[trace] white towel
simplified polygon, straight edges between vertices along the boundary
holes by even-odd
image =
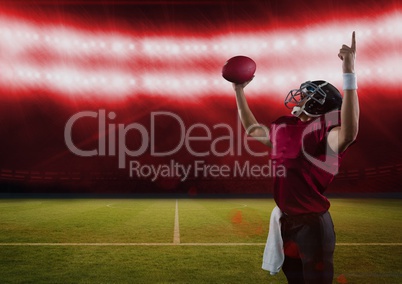
[[[277,274],[280,270],[283,264],[284,260],[284,255],[283,242],[281,234],[281,227],[280,220],[282,213],[280,209],[276,206],[273,210],[271,214],[270,220],[269,231],[263,257],[263,261],[262,268],[264,270],[270,271],[270,274],[273,275]]]

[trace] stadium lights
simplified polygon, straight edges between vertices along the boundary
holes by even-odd
[[[297,33],[284,29],[280,31],[271,29],[229,35],[213,35],[209,37],[179,36],[166,35],[138,36],[134,34],[110,32],[93,32],[66,26],[46,26],[0,15],[0,37],[4,39],[0,43],[0,87],[16,89],[39,88],[67,95],[84,96],[122,97],[139,93],[190,97],[214,93],[230,94],[231,89],[230,84],[220,77],[221,67],[229,57],[240,54],[251,56],[257,63],[256,76],[249,88],[253,94],[273,94],[266,90],[275,87],[274,92],[284,93],[307,79],[326,79],[339,86],[342,78],[338,72],[340,64],[336,56],[323,63],[322,58],[316,59],[332,50],[335,55],[347,36],[344,31],[356,29],[359,42],[358,51],[358,62],[359,82],[367,85],[374,84],[381,87],[395,87],[401,75],[402,58],[398,51],[402,41],[402,37],[391,33],[389,29],[402,28],[401,20],[402,14],[397,12],[392,14],[385,14],[370,22],[364,20],[352,23],[335,24],[331,22],[307,29],[302,29]],[[379,54],[376,50],[380,47],[386,49]]]
[[[181,96],[186,97],[203,94],[207,92],[214,93],[231,94],[231,84],[222,79],[218,69],[215,73],[206,71],[190,74],[183,71],[170,74],[169,70],[157,72],[147,72],[142,75],[129,70],[124,72],[120,69],[114,72],[109,70],[87,70],[72,67],[68,68],[63,68],[59,66],[47,67],[29,65],[27,66],[14,66],[14,69],[6,71],[0,69],[1,74],[0,83],[12,88],[40,87],[70,95],[104,96],[109,94],[113,96],[122,96],[133,95],[137,93]],[[282,93],[292,87],[297,87],[300,82],[313,78],[325,78],[339,86],[341,82],[341,76],[335,72],[336,66],[329,66],[325,69],[316,64],[304,69],[302,73],[298,70],[263,70],[257,73],[255,78],[249,88],[251,93],[269,95],[274,87]],[[359,69],[360,76],[359,81],[366,84],[379,83],[385,84],[389,87],[399,86],[398,79],[400,75],[395,67],[396,62],[401,63],[401,58],[394,58],[380,59],[372,66],[382,66],[377,68],[362,65]],[[383,74],[388,74],[385,78]]]
[[[4,47],[15,48],[17,45],[21,47],[16,51],[22,52],[33,47],[46,48],[50,51],[79,57],[84,56],[91,56],[91,52],[98,56],[120,56],[123,52],[125,56],[165,56],[184,53],[188,56],[198,57],[201,53],[210,56],[220,56],[224,53],[231,52],[246,52],[259,58],[264,56],[264,51],[273,51],[283,53],[290,48],[296,46],[300,47],[299,51],[303,51],[309,48],[313,48],[310,52],[319,52],[343,41],[345,30],[353,30],[354,25],[345,23],[341,26],[329,23],[325,26],[314,27],[307,30],[302,30],[297,35],[292,31],[283,30],[274,32],[270,31],[266,32],[257,31],[250,34],[237,34],[229,36],[214,36],[206,38],[195,39],[191,37],[177,37],[162,35],[150,37],[142,37],[102,33],[85,32],[74,28],[58,27],[45,27],[38,25],[20,22],[2,17],[0,24],[4,28],[0,28],[0,35],[8,40],[1,43]],[[391,15],[386,15],[374,22],[361,22],[358,26],[360,42],[364,43],[369,40],[372,36],[376,36],[378,41],[389,41],[397,39],[402,39],[388,33],[398,27],[402,28],[400,21],[402,17],[400,13],[395,13]],[[137,44],[139,49],[134,48]]]

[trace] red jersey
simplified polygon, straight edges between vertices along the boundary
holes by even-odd
[[[339,165],[342,155],[334,152],[327,145],[327,135],[332,128],[340,124],[340,111],[335,111],[310,120],[305,123],[295,116],[287,116],[281,117],[272,123],[271,128],[271,140],[273,147],[271,155],[271,160],[276,161],[276,165],[283,165],[286,171],[284,176],[274,176],[274,198],[279,208],[285,213],[291,215],[295,215],[311,213],[321,213],[327,211],[330,206],[329,201],[323,194],[330,183],[338,171]]]

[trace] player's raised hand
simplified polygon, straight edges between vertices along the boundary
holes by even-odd
[[[232,83],[233,88],[235,91],[239,89],[243,89],[254,79],[254,75],[251,80],[250,78],[250,80],[240,84]]]
[[[356,54],[356,45],[355,32],[353,32],[352,35],[352,42],[350,47],[344,44],[340,50],[338,56],[343,62],[342,64],[343,72],[344,73],[354,73],[354,65]]]

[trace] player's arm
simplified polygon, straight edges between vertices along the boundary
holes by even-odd
[[[344,93],[341,111],[341,126],[336,127],[331,130],[328,136],[328,143],[331,149],[340,153],[346,150],[349,145],[351,145],[356,138],[358,133],[359,115],[359,104],[356,84],[344,84]],[[352,42],[351,46],[343,45],[339,52],[338,57],[343,61],[342,64],[343,73],[347,76],[354,76],[354,66],[356,51],[356,47],[355,32],[352,33]]]
[[[269,138],[269,130],[266,126],[259,124],[249,107],[244,93],[244,88],[250,81],[240,84],[233,84],[233,87],[236,93],[236,98],[239,116],[242,123],[246,131],[249,136],[253,137],[262,143],[267,146],[272,147],[272,144]]]

